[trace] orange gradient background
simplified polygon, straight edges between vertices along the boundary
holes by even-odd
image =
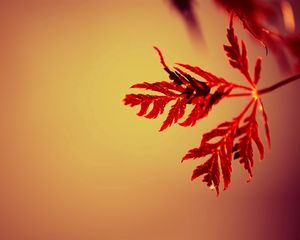
[[[0,128],[0,240],[165,240],[190,240],[279,239],[300,239],[300,176],[299,123],[300,119],[298,82],[263,97],[270,124],[272,139],[272,151],[268,151],[263,162],[256,161],[253,180],[246,184],[247,174],[239,164],[234,163],[231,187],[218,197],[199,181],[189,182],[192,169],[201,161],[189,161],[181,164],[180,160],[187,150],[198,145],[202,134],[225,120],[229,120],[243,108],[248,99],[230,99],[219,104],[209,116],[192,129],[174,126],[162,133],[158,132],[163,116],[153,121],[135,116],[137,110],[123,106],[122,99],[126,93],[135,92],[128,88],[134,83],[146,81],[151,82],[163,80],[167,78],[152,47],[157,46],[162,50],[169,65],[180,62],[196,65],[235,82],[244,81],[239,74],[230,67],[221,46],[226,40],[225,35],[228,17],[210,1],[201,1],[197,7],[197,13],[201,20],[205,43],[197,44],[191,40],[182,21],[164,0],[146,1],[108,1],[58,0],[28,1],[11,1],[1,2],[0,19],[0,105],[1,109]],[[266,87],[286,77],[280,70],[272,55],[265,56],[265,50],[246,35],[238,23],[236,29],[248,45],[251,68],[257,55],[263,55],[263,71],[260,87]]]

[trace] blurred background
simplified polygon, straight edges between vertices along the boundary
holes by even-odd
[[[153,82],[167,79],[152,46],[158,46],[164,54],[166,62],[171,66],[175,61],[199,66],[238,84],[244,81],[238,72],[230,67],[224,54],[222,44],[226,42],[226,28],[229,17],[214,5],[212,1],[203,0],[196,7],[196,13],[201,19],[201,26],[205,44],[195,44],[180,17],[170,6],[167,1],[110,0],[94,1],[72,0],[36,1],[1,1],[0,6],[0,110],[0,240],[56,240],[61,239],[84,240],[166,240],[201,239],[214,240],[253,239],[292,240],[300,239],[300,172],[299,134],[300,130],[299,83],[294,83],[262,97],[268,114],[272,140],[272,150],[267,152],[264,162],[256,161],[253,181],[246,183],[248,176],[240,164],[234,162],[231,186],[218,197],[199,181],[190,182],[191,171],[202,162],[198,160],[180,163],[181,158],[188,149],[198,146],[203,133],[238,114],[248,99],[230,99],[219,104],[209,116],[193,128],[172,127],[163,133],[158,132],[164,116],[152,121],[135,115],[138,110],[125,107],[122,102],[124,95],[134,91],[128,88],[133,84],[144,81]],[[265,56],[265,49],[245,33],[241,25],[237,22],[236,27],[239,34],[247,43],[251,68],[258,54],[264,58],[260,89],[288,77],[279,68],[272,55]],[[300,31],[299,15],[295,27]],[[293,6],[299,9],[295,0]]]

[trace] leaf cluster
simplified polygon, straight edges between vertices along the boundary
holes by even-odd
[[[124,104],[131,107],[140,106],[140,111],[136,114],[153,120],[163,113],[167,105],[172,102],[169,112],[160,129],[162,131],[176,123],[184,127],[193,126],[201,119],[208,116],[214,106],[218,104],[223,99],[236,96],[251,95],[251,99],[244,109],[239,114],[230,121],[226,121],[216,127],[207,133],[203,134],[200,146],[191,149],[183,156],[182,161],[193,159],[205,159],[202,163],[195,168],[192,174],[192,180],[202,177],[202,181],[219,194],[220,189],[221,175],[223,180],[224,189],[227,189],[231,181],[232,165],[232,160],[237,159],[247,171],[249,175],[249,179],[253,177],[252,169],[254,165],[253,142],[257,147],[261,161],[264,157],[264,146],[260,138],[256,117],[258,109],[262,112],[267,140],[270,146],[270,133],[267,121],[267,116],[260,97],[256,87],[260,79],[261,65],[261,58],[257,58],[252,77],[249,71],[248,55],[245,43],[239,41],[233,27],[232,17],[231,16],[227,34],[228,45],[224,45],[224,50],[229,60],[229,64],[240,72],[250,86],[238,85],[204,70],[197,66],[193,66],[179,63],[172,69],[168,67],[160,50],[155,47],[160,59],[162,65],[170,80],[152,83],[145,82],[133,85],[131,88],[148,90],[157,94],[127,94],[124,99]],[[187,105],[192,105],[192,110],[186,115],[186,109]],[[240,90],[247,91],[247,93],[231,94],[236,90]],[[185,117],[183,121],[180,120]]]

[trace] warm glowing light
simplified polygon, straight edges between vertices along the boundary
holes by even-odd
[[[288,32],[294,32],[295,30],[295,20],[294,16],[293,9],[289,1],[285,0],[282,0],[281,5],[281,9],[283,17],[283,19],[285,27]]]
[[[215,187],[216,186],[212,185],[208,187],[212,190],[216,189],[215,188]]]
[[[263,106],[261,104],[259,107],[260,112],[261,111],[263,111]]]
[[[258,98],[259,97],[256,89],[253,89],[252,94],[252,96],[256,101]]]

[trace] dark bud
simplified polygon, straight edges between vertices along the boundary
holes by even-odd
[[[204,97],[206,97],[210,92],[210,86],[209,88],[205,82],[198,81],[200,80],[196,80],[199,86],[200,84],[202,87],[202,92]]]
[[[240,153],[239,152],[235,152],[233,159],[235,160],[240,158]]]
[[[211,96],[208,103],[208,108],[212,106],[216,103],[222,98],[223,94],[223,93],[218,91],[217,89]]]
[[[186,94],[186,99],[188,99],[190,100],[186,103],[189,104],[191,103],[193,99],[192,95],[193,95],[194,90],[188,87],[182,92],[182,94]]]
[[[196,94],[199,96],[204,96],[204,97],[208,95],[210,93],[210,89],[205,82],[202,82],[194,78],[188,74],[186,74],[185,77],[192,86],[195,90],[196,88]]]
[[[233,146],[232,151],[232,152],[236,152],[238,150],[239,144],[237,143]]]
[[[188,87],[183,91],[183,94],[187,94],[188,96],[192,95],[194,90]]]
[[[169,73],[169,78],[174,81],[175,84],[179,85],[183,84],[183,82],[177,74],[173,72],[168,69],[164,69]]]
[[[241,133],[241,132],[240,128],[237,128],[235,134],[236,137],[240,135]]]

